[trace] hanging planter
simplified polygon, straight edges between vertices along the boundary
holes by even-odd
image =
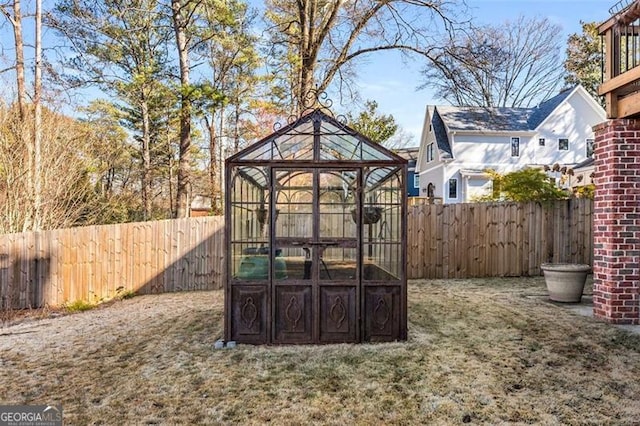
[[[262,226],[266,223],[268,223],[268,209],[264,207],[259,207],[259,208],[255,210],[256,216],[256,218],[260,226]],[[275,216],[277,220],[277,218],[279,213],[279,209],[276,209]]]
[[[362,212],[363,224],[374,224],[378,222],[381,218],[383,209],[382,207],[370,206],[365,206]],[[351,212],[352,218],[355,223],[357,223],[357,209],[352,209]]]
[[[559,302],[572,303],[580,303],[588,273],[591,269],[590,265],[584,264],[556,263],[544,263],[540,266],[544,273],[544,276],[550,300]]]

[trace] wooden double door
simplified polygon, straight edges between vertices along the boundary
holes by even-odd
[[[402,338],[400,322],[403,315],[401,284],[377,279],[375,275],[368,276],[363,254],[366,249],[363,239],[371,234],[366,225],[362,226],[363,184],[363,171],[359,168],[317,168],[290,170],[283,168],[271,169],[272,195],[269,200],[270,216],[276,220],[269,221],[268,232],[269,249],[263,255],[269,257],[269,273],[266,282],[238,281],[231,286],[231,338],[240,342],[285,344],[298,343],[327,343],[394,340]]]

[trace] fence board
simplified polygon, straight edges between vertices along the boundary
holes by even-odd
[[[459,205],[420,205],[409,209],[408,228],[412,230],[409,236],[408,278],[424,278],[514,276],[535,276],[541,273],[540,264],[546,262],[569,262],[593,264],[593,202],[582,198],[548,203],[479,203]],[[424,247],[424,252],[415,248]],[[424,241],[416,240],[423,236]]]
[[[16,309],[49,305],[53,306],[77,300],[83,300],[92,302],[113,298],[119,291],[128,290],[143,293],[155,293],[167,291],[215,289],[223,286],[225,274],[224,267],[223,217],[205,217],[204,218],[85,227],[28,233],[0,235],[0,309]]]
[[[91,301],[112,298],[122,289],[144,293],[222,288],[225,278],[224,221],[222,217],[202,217],[165,221],[110,225],[16,234],[0,235],[0,309],[58,305],[80,299]],[[411,206],[408,210],[407,269],[408,278],[451,278],[540,275],[540,263],[551,261],[593,264],[593,205],[591,200],[575,199],[543,205],[539,203],[514,204],[484,203],[449,205],[436,204]]]

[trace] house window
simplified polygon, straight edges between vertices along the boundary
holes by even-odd
[[[518,157],[519,155],[519,146],[520,138],[518,137],[512,137],[511,140],[511,156],[514,157]]]
[[[545,146],[545,138],[539,138],[539,146]]]
[[[419,174],[415,173],[414,172],[413,179],[413,184],[414,188],[419,188]]]
[[[426,152],[427,158],[427,162],[430,162],[434,160],[434,144],[432,143],[427,146],[427,154]]]
[[[568,150],[569,148],[569,140],[565,138],[560,138],[562,139],[558,139],[558,150]]]
[[[593,139],[586,139],[586,153],[587,157],[593,157],[594,152],[595,148],[595,140]]]
[[[435,190],[435,186],[433,183],[429,183],[427,187],[427,197],[434,197]]]
[[[454,199],[458,198],[457,197],[457,179],[450,179],[449,182],[449,198]]]

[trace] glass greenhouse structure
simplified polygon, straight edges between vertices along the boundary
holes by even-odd
[[[407,335],[406,246],[406,189],[407,161],[350,128],[323,109],[314,110],[226,160],[227,195],[225,200],[227,263],[227,281],[225,289],[225,340],[256,344],[321,343],[405,340]]]

